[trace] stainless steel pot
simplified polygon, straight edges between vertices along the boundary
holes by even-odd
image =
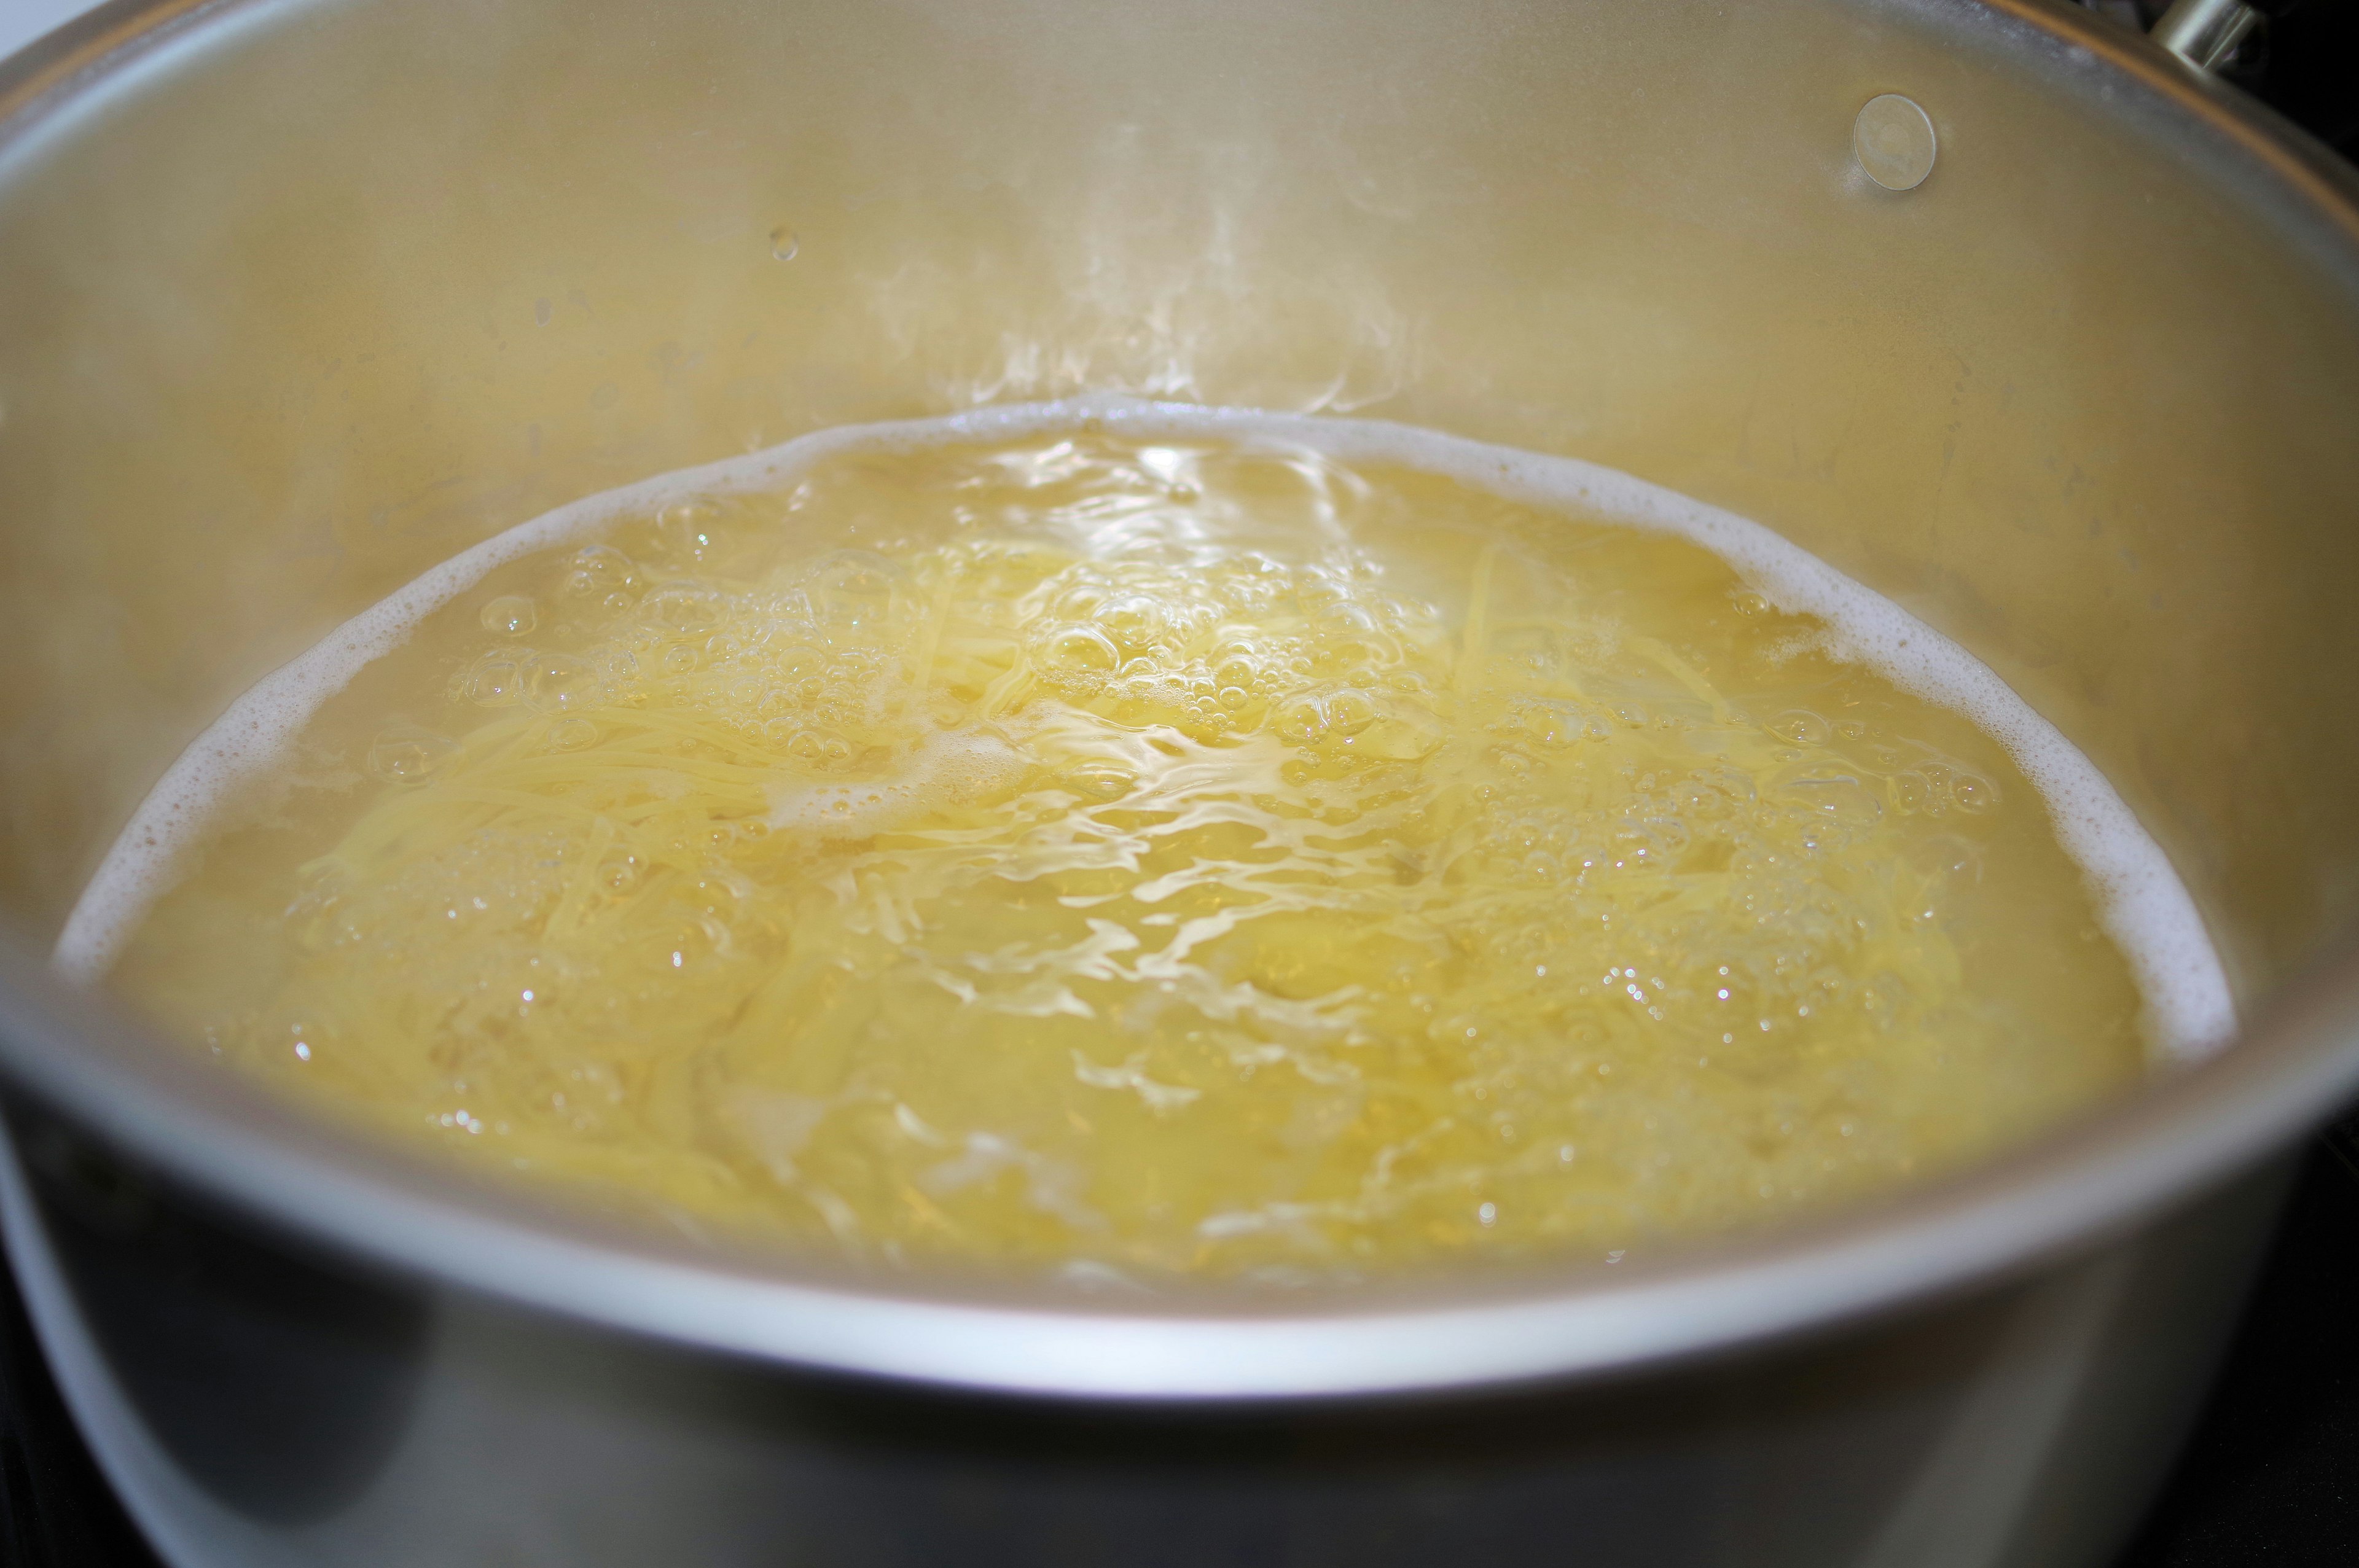
[[[2273,1209],[2286,1145],[2359,1084],[2359,727],[2343,721],[2359,666],[2359,205],[2322,156],[2150,48],[2035,0],[1484,0],[662,4],[660,0],[126,0],[0,69],[0,891],[18,932],[0,958],[6,1245],[71,1406],[135,1515],[176,1564],[1624,1562],[1660,1565],[2085,1563],[2102,1559],[2175,1445]],[[1767,522],[1971,645],[2104,766],[2180,863],[2232,965],[2249,1024],[2240,1044],[1983,1171],[1778,1231],[1644,1263],[1307,1305],[1090,1303],[1011,1287],[877,1281],[639,1230],[342,1140],[49,979],[37,956],[118,823],[182,742],[251,680],[425,565],[571,495],[827,424],[1089,388],[1381,415],[1616,465]],[[1893,190],[1862,172],[1854,117],[1887,92],[1921,104],[1936,137],[1930,177]]]

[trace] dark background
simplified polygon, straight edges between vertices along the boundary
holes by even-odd
[[[2192,1439],[2119,1568],[2240,1568],[2251,1564],[2293,1567],[2359,1563],[2359,1118],[2343,1123],[2312,1148],[2218,1383]]]
[[[2222,74],[2351,159],[2359,159],[2359,0],[2246,0],[2267,16],[2263,29],[2250,36],[2221,70]],[[2076,0],[2085,8],[2128,27],[2148,27],[2168,7],[2168,0]]]
[[[2359,1563],[2359,1117],[2352,1117],[2313,1145],[2210,1403],[2158,1503],[2116,1568],[2232,1568]],[[12,1282],[0,1274],[0,1568],[157,1568],[92,1466],[51,1383]],[[2225,74],[2346,157],[2359,160],[2359,0],[2272,0],[2269,30],[2245,45]],[[2093,10],[2150,21],[2162,7],[2149,0],[2084,0]]]

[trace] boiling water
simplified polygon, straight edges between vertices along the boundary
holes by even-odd
[[[1993,1150],[2226,1033],[2227,990],[2184,890],[2101,776],[1978,663],[1892,606],[1754,525],[1600,469],[1382,425],[1098,402],[833,432],[567,508],[444,566],[261,685],[185,755],[132,824],[70,922],[57,957],[240,1066],[365,1119],[694,1222],[781,1233],[891,1263],[964,1258],[1140,1281],[1201,1272],[1284,1281],[1546,1251],[1602,1256],[1900,1182]]]

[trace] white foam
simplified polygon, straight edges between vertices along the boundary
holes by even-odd
[[[1726,559],[1780,610],[1816,616],[1832,630],[1841,651],[1915,695],[1961,712],[1997,740],[2046,801],[2063,848],[2084,869],[2107,930],[2133,966],[2157,1045],[2168,1056],[2192,1060],[2222,1047],[2236,1022],[2226,977],[2192,899],[2158,846],[2096,767],[1978,659],[1885,599],[1757,524],[1598,464],[1482,443],[1390,422],[1151,402],[1111,395],[986,407],[940,417],[828,428],[756,453],[670,473],[573,503],[507,531],[438,566],[258,683],[191,744],[145,799],[79,899],[53,951],[53,967],[84,984],[104,974],[139,918],[170,881],[179,860],[233,790],[269,771],[310,716],[364,666],[401,643],[424,617],[510,559],[592,535],[606,525],[688,496],[776,490],[837,453],[1017,438],[1097,420],[1102,428],[1137,437],[1282,441],[1338,460],[1419,469],[1548,510],[1571,510],[1690,539]],[[815,799],[777,803],[789,817],[827,804]]]

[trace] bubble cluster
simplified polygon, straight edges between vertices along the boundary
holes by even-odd
[[[939,1257],[1296,1283],[1473,1258],[1610,1253],[1854,1195],[1965,1160],[2082,1104],[2138,1068],[2138,989],[2040,803],[2003,749],[1966,721],[1847,659],[1822,622],[1782,611],[1694,543],[1506,501],[1477,484],[1285,444],[1066,428],[986,443],[845,452],[765,490],[680,491],[483,581],[306,730],[316,774],[365,782],[298,792],[158,904],[116,975],[126,992],[217,1050],[351,1108],[516,1166],[899,1265]]]

